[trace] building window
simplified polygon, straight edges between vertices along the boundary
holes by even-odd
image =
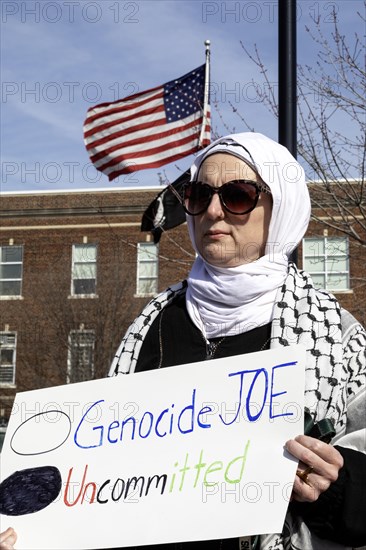
[[[96,270],[97,250],[97,246],[93,244],[79,244],[77,245],[73,245],[72,252],[72,285],[71,294],[75,296],[86,295],[96,295]]]
[[[68,356],[67,383],[71,383],[85,381],[93,379],[94,375],[94,357],[95,335],[94,331],[90,330],[72,330],[69,335]]]
[[[17,296],[21,296],[22,284],[23,253],[23,246],[0,246],[0,296],[10,297]]]
[[[312,277],[314,284],[317,288],[322,288],[333,291],[340,291],[349,290],[350,286],[349,281],[349,262],[348,241],[347,237],[313,237],[309,238],[305,238],[303,242],[303,267]]]
[[[16,356],[16,332],[0,332],[0,385],[15,385],[15,378]]]
[[[149,296],[157,293],[158,283],[158,245],[148,242],[138,243],[137,254],[137,296]]]
[[[0,416],[0,452],[1,452],[3,445],[4,440],[7,426],[8,423],[6,419]]]

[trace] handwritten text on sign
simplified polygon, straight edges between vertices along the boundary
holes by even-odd
[[[12,525],[19,534],[18,550],[103,548],[232,537],[281,531],[296,470],[296,463],[283,449],[285,441],[302,432],[305,352],[299,345],[285,348],[121,377],[82,383],[17,394],[2,453],[2,526]]]

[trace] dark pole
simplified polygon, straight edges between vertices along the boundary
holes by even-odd
[[[280,144],[285,146],[296,159],[297,156],[297,63],[296,40],[296,0],[278,0],[278,54],[279,106],[278,139]],[[298,251],[296,248],[291,255],[290,260],[296,264],[298,260]]]
[[[278,42],[278,68],[279,90],[279,118],[278,135],[279,143],[288,148],[292,155],[296,158],[297,154],[297,113],[296,88],[297,82],[296,65],[297,61],[296,57],[296,1],[292,0],[278,0],[278,33],[279,37]]]

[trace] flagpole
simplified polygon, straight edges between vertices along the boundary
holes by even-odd
[[[278,75],[279,89],[278,102],[279,106],[278,129],[279,143],[287,147],[291,154],[296,158],[297,154],[297,86],[296,35],[296,3],[291,0],[279,0],[278,5],[278,31],[279,36],[278,57]]]
[[[296,11],[296,3],[292,0],[279,0],[278,5],[278,78],[279,86],[278,103],[279,107],[278,126],[278,136],[280,144],[285,146],[296,159],[297,155],[297,34]],[[290,260],[297,263],[298,255],[297,247],[291,254]]]
[[[205,68],[205,76],[204,93],[203,116],[202,125],[198,145],[201,146],[204,138],[205,128],[207,120],[207,115],[209,102],[210,82],[210,44],[211,44],[210,40],[206,39],[204,43],[205,45],[205,53],[206,57]]]

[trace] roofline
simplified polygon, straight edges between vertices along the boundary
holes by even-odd
[[[42,190],[7,191],[0,191],[0,196],[14,196],[37,195],[50,195],[79,194],[115,192],[126,192],[153,191],[158,192],[163,190],[167,186],[159,185],[152,186],[142,186],[120,187],[85,188],[73,189]],[[359,183],[362,178],[349,178],[348,180],[344,179],[330,181],[329,184],[354,183]],[[307,179],[306,182],[308,185],[317,184],[323,184],[324,180],[315,180]]]
[[[85,194],[113,192],[119,193],[120,192],[126,192],[153,191],[158,192],[163,190],[165,186],[143,186],[121,187],[114,187],[92,188],[69,189],[47,190],[33,190],[11,191],[0,191],[0,196],[13,196],[36,195],[54,195],[75,194],[79,193],[80,194],[86,193]]]
[[[331,185],[337,184],[348,183],[360,183],[362,179],[361,177],[359,178],[354,178],[330,180],[326,182],[324,180],[318,179],[313,179],[315,180],[310,179],[306,179],[306,182],[308,185],[313,184],[323,184],[327,183]]]

